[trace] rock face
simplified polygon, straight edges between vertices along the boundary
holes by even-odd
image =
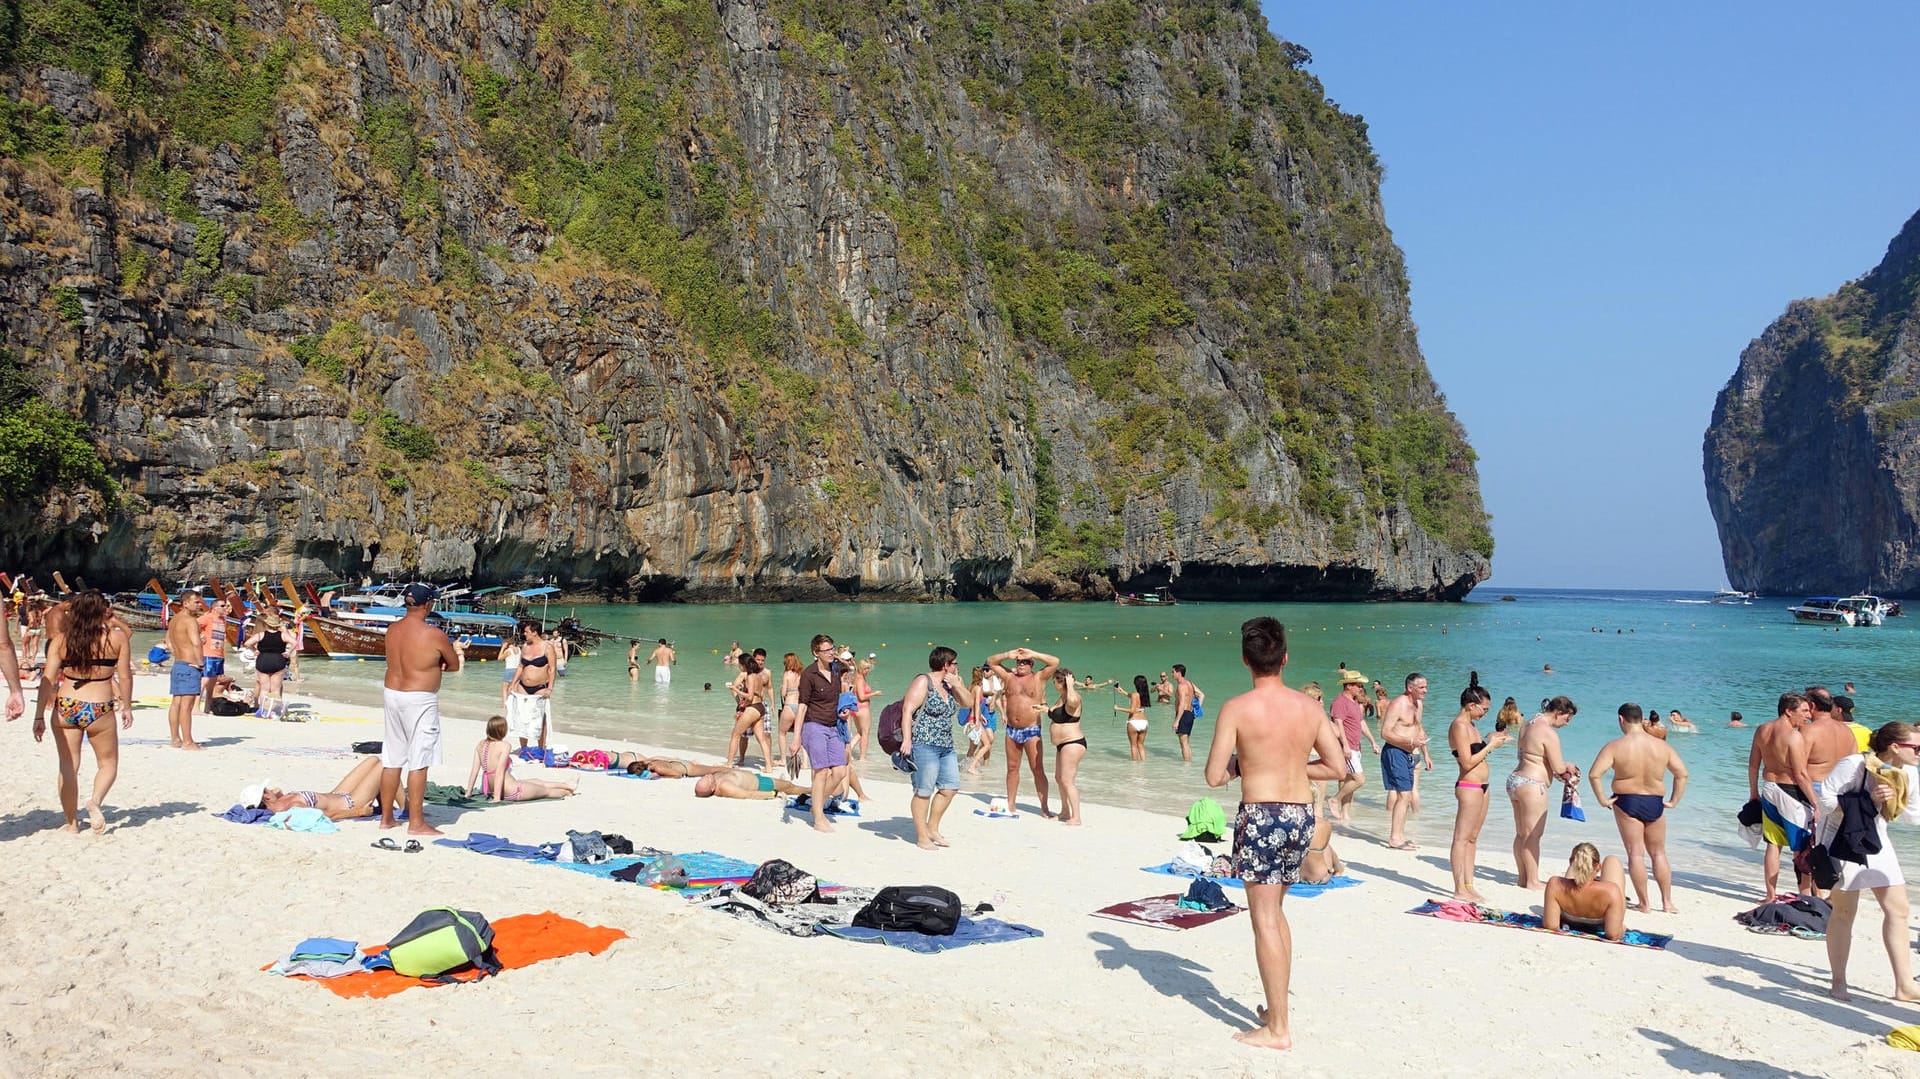
[[[120,495],[55,488],[0,521],[0,561],[68,569],[99,583],[201,575],[406,573],[501,582],[540,576],[644,599],[1094,597],[1169,584],[1185,598],[1457,598],[1490,573],[1491,544],[1470,448],[1421,361],[1363,122],[1338,110],[1248,3],[707,2],[578,4],[531,0],[316,0],[316,4],[60,4],[23,0],[1,48],[0,325],[44,397],[87,423]]]
[[[1919,213],[1907,222],[1876,269],[1824,299],[1797,301],[1743,352],[1738,369],[1717,401],[1703,447],[1707,490],[1732,587],[1775,594],[1846,593],[1869,587],[1888,595],[1920,595],[1920,304],[1920,217]]]

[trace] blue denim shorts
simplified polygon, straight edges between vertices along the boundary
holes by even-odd
[[[938,790],[957,791],[960,785],[957,753],[953,747],[932,747],[916,743],[912,749],[911,757],[916,770],[912,777],[914,793],[919,797],[930,797]]]

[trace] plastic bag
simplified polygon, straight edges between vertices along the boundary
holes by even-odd
[[[689,883],[689,873],[685,864],[675,856],[669,855],[649,862],[640,878],[640,882],[649,886],[683,887]]]

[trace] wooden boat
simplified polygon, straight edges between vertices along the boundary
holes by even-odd
[[[1160,587],[1152,593],[1143,595],[1130,593],[1114,595],[1115,605],[1130,606],[1166,606],[1177,605],[1177,600],[1168,587]]]
[[[329,617],[316,616],[308,619],[306,631],[321,644],[323,653],[333,659],[384,659],[386,654],[386,627],[357,624]],[[489,661],[498,659],[504,645],[498,639],[468,638],[466,658],[473,661]]]
[[[1840,598],[1828,596],[1816,596],[1805,599],[1798,605],[1790,607],[1789,611],[1797,621],[1850,626],[1856,625],[1856,612],[1841,605]]]

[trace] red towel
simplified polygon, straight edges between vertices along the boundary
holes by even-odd
[[[551,959],[579,953],[600,954],[614,942],[629,935],[619,929],[590,925],[550,912],[509,916],[491,923],[495,934],[494,948],[503,970],[517,969]],[[366,997],[383,998],[412,988],[439,984],[380,970],[328,979],[306,978],[344,998]],[[452,975],[456,981],[473,981],[481,977],[477,971],[469,970]],[[384,950],[384,945],[362,949],[369,956]]]

